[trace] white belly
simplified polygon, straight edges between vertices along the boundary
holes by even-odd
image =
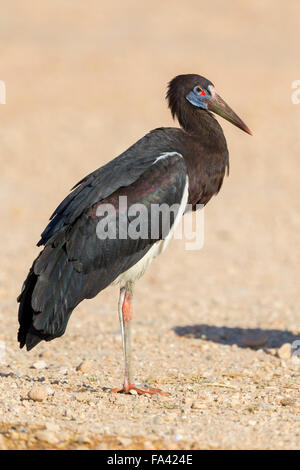
[[[188,198],[188,177],[186,177],[186,182],[184,191],[181,203],[173,225],[170,231],[165,239],[157,241],[144,256],[133,266],[118,276],[112,284],[120,283],[122,288],[126,283],[130,282],[134,282],[142,276],[150,265],[155,257],[156,257],[165,250],[173,235],[180,220],[184,213],[186,206]]]

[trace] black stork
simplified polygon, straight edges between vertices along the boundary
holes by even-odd
[[[45,246],[32,265],[19,297],[19,325],[18,339],[21,348],[25,345],[29,351],[42,340],[49,341],[64,334],[70,316],[75,307],[84,299],[92,298],[112,283],[120,283],[119,311],[124,359],[124,385],[112,391],[127,393],[134,389],[138,393],[164,393],[157,389],[134,385],[131,380],[130,361],[130,327],[132,316],[133,284],[145,271],[155,257],[164,250],[175,227],[188,205],[195,210],[198,203],[204,205],[220,190],[226,170],[229,166],[229,157],[226,141],[221,127],[211,113],[216,113],[249,134],[250,130],[246,125],[218,95],[212,82],[196,74],[177,75],[169,84],[167,95],[168,104],[172,114],[179,121],[181,128],[158,128],[150,132],[119,156],[81,180],[55,210],[37,246]],[[129,213],[131,206],[139,203],[145,208],[150,227],[152,206],[166,204],[170,207],[175,203],[178,208],[166,231],[160,217],[155,235],[149,230],[146,237],[134,237],[116,225],[115,236],[98,237],[96,225],[106,217],[101,209],[109,205],[115,209],[116,220],[131,221],[135,219]],[[121,207],[121,196],[126,196],[127,205]]]

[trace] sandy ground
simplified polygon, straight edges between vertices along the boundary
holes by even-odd
[[[291,104],[292,82],[299,78],[299,52],[300,2],[249,0],[231,2],[213,1],[166,2],[50,0],[0,3],[0,79],[6,81],[7,105],[0,105],[1,212],[0,277],[0,448],[192,449],[300,449],[300,362],[291,350],[291,343],[300,339],[299,312],[300,205],[299,188],[300,105]],[[166,83],[178,73],[200,73],[213,81],[222,96],[255,132],[252,138],[222,120],[230,150],[231,172],[220,193],[205,209],[205,244],[200,251],[185,251],[185,241],[174,241],[136,286],[133,355],[136,382],[153,384],[172,394],[168,397],[112,395],[104,389],[120,385],[122,377],[122,353],[117,311],[118,287],[111,287],[92,300],[83,302],[72,315],[66,334],[55,342],[39,344],[30,354],[17,348],[17,296],[30,265],[40,251],[34,246],[52,211],[76,181],[120,153],[150,129],[172,123],[164,98]]]

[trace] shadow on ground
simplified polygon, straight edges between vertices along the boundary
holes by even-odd
[[[267,348],[280,348],[283,344],[288,343],[293,344],[294,341],[299,341],[299,344],[294,344],[294,349],[300,348],[300,334],[295,334],[287,330],[269,329],[258,329],[218,326],[203,324],[194,324],[196,325],[178,326],[174,327],[173,330],[178,336],[203,339],[226,345],[231,345],[235,344],[242,348],[250,347],[258,349]]]

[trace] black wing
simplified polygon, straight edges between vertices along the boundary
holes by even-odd
[[[18,299],[20,303],[19,312],[20,327],[18,337],[21,348],[25,343],[28,350],[44,339],[48,341],[63,334],[72,311],[83,299],[93,297],[141,259],[158,239],[165,238],[161,225],[156,236],[151,237],[151,233],[145,238],[121,238],[118,230],[114,239],[100,239],[96,230],[102,218],[97,216],[99,212],[99,205],[110,204],[116,208],[116,213],[120,216],[118,202],[120,196],[127,196],[128,206],[139,203],[146,207],[149,226],[151,226],[151,205],[156,204],[181,205],[187,178],[187,172],[184,160],[180,154],[173,152],[160,159],[161,151],[156,156],[139,158],[135,168],[135,160],[129,165],[128,158],[119,157],[87,177],[79,185],[63,202],[55,212],[54,218],[44,232],[42,239],[46,246],[35,261],[23,286],[22,292]],[[101,188],[101,181],[105,182]]]
[[[175,148],[181,147],[177,138],[178,130],[166,128],[159,128],[150,132],[119,156],[88,175],[80,181],[72,188],[72,192],[66,197],[56,209],[50,218],[50,222],[42,234],[37,246],[46,245],[51,237],[66,226],[73,223],[87,208],[112,194],[121,187],[126,187],[134,183],[153,163],[161,154],[170,152],[170,148],[174,145]]]

